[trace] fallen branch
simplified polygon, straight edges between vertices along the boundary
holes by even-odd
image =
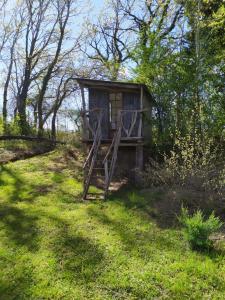
[[[9,140],[18,140],[33,141],[42,142],[46,142],[54,144],[65,144],[65,142],[64,142],[53,140],[46,138],[40,137],[24,136],[18,136],[6,135],[2,135],[4,136],[0,136],[0,141]]]

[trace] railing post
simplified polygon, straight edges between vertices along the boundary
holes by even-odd
[[[84,111],[81,112],[82,120],[82,134],[83,140],[89,139],[88,138],[88,132],[87,119],[86,112]]]
[[[80,86],[82,101],[82,116],[83,122],[82,135],[84,140],[89,138],[88,130],[88,126],[87,121],[88,123],[86,112],[86,107],[84,91],[84,87],[81,83]]]
[[[143,116],[142,111],[143,113],[143,86],[141,86],[141,90],[140,101],[141,108],[140,106],[141,109],[139,113],[140,113],[140,118],[138,132],[138,137],[142,137],[142,131],[143,119],[142,121]]]
[[[139,138],[142,137],[142,112],[139,112],[140,116],[139,121],[138,132],[138,136]]]

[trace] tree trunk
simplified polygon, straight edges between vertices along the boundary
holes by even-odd
[[[42,84],[38,99],[38,122],[39,120],[38,127],[38,136],[43,136],[44,130],[43,125],[44,127],[43,112],[43,106],[44,96],[46,92],[53,71],[58,61],[61,51],[63,41],[65,33],[65,29],[67,24],[70,12],[70,9],[71,1],[67,1],[64,8],[66,7],[66,11],[65,18],[60,20],[60,34],[59,36],[57,48],[52,61],[49,65],[46,73],[44,77],[43,76]]]
[[[8,94],[8,90],[11,76],[12,72],[13,65],[14,51],[18,36],[18,31],[17,31],[14,37],[10,50],[10,63],[8,67],[8,71],[4,87],[3,96],[3,125],[4,131],[6,134],[7,128],[7,112]]]
[[[33,115],[34,121],[34,125],[33,125],[36,131],[37,129],[38,116],[37,113],[37,103],[35,103],[34,108]]]
[[[29,132],[29,127],[27,123],[26,112],[26,98],[24,98],[24,95],[19,95],[18,97],[17,108],[19,119],[19,125],[21,132],[22,135],[27,135]]]
[[[22,89],[20,93],[18,94],[17,99],[17,107],[19,119],[19,123],[20,129],[22,134],[25,135],[29,133],[29,124],[27,123],[26,110],[26,104],[28,93],[29,88],[31,81],[30,79],[31,75],[31,71],[30,60],[28,60],[26,64],[26,68],[24,77]]]
[[[51,136],[52,140],[56,140],[56,120],[57,112],[56,110],[53,114],[52,120],[51,125],[52,123],[51,130]]]
[[[12,69],[12,62],[10,62],[10,64],[8,72],[6,81],[4,86],[3,99],[3,123],[4,131],[6,134],[7,128],[7,110],[8,94],[8,89],[11,75]]]

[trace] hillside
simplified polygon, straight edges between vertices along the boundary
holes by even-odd
[[[200,253],[190,250],[183,238],[181,229],[177,226],[175,213],[177,205],[175,192],[158,189],[139,191],[129,188],[125,188],[111,196],[108,201],[81,201],[82,184],[80,154],[57,150],[48,154],[3,165],[0,172],[0,299],[156,299],[225,299],[225,249],[223,243],[218,243],[214,252]],[[170,204],[173,209],[173,214],[169,208]]]

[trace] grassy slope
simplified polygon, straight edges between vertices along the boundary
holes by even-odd
[[[6,165],[2,169],[0,173],[0,299],[145,299],[225,299],[225,261],[223,253],[200,254],[189,250],[182,237],[181,231],[177,229],[163,228],[147,215],[145,206],[147,202],[151,203],[157,195],[150,192],[142,196],[130,191],[115,195],[108,201],[80,202],[81,183],[73,178],[79,178],[79,164],[76,159],[65,160],[57,151],[50,154]]]
[[[52,150],[51,144],[44,142],[39,142],[39,143],[32,141],[11,140],[1,141],[0,139],[0,164],[3,163],[10,161],[14,161],[20,159],[31,157],[37,154],[45,153],[48,151]]]

